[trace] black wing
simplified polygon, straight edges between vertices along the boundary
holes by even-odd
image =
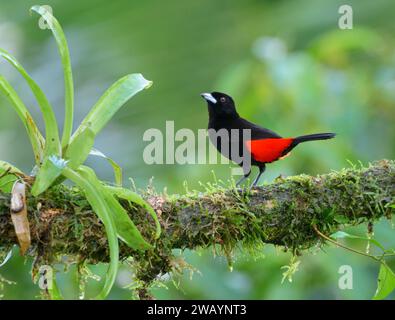
[[[240,124],[242,129],[251,129],[251,139],[254,140],[272,138],[281,138],[281,136],[274,132],[268,129],[261,127],[242,118],[238,118]]]

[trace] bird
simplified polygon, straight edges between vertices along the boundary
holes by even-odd
[[[251,166],[258,166],[259,172],[250,187],[252,188],[256,186],[266,169],[266,164],[271,163],[284,158],[290,155],[290,151],[298,145],[307,141],[324,140],[335,138],[336,133],[318,133],[299,136],[292,138],[284,138],[272,131],[251,122],[241,117],[238,113],[236,109],[235,103],[231,96],[220,92],[212,92],[210,93],[202,93],[201,96],[207,101],[209,119],[208,126],[208,134],[211,142],[223,156],[231,160],[243,168],[243,177],[235,184],[238,186],[251,175]]]

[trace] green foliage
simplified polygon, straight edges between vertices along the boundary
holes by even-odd
[[[51,155],[56,155],[60,156],[60,143],[59,139],[57,122],[52,107],[49,102],[44,93],[38,85],[30,76],[18,61],[12,56],[4,50],[0,48],[0,56],[7,60],[12,66],[16,68],[19,73],[23,76],[35,97],[41,110],[43,117],[45,125],[45,138],[44,157],[47,158]]]
[[[52,155],[47,158],[46,157],[44,161],[40,167],[31,191],[33,196],[37,196],[47,190],[53,183],[61,174],[64,167],[66,166],[67,162],[62,159],[55,156],[56,155]]]
[[[117,230],[114,222],[111,216],[111,210],[102,195],[98,186],[99,183],[93,179],[88,179],[79,173],[72,170],[72,169],[65,167],[62,173],[69,179],[75,183],[82,189],[83,189],[88,200],[96,214],[97,214],[105,226],[110,252],[110,263],[104,286],[101,292],[96,298],[103,299],[108,295],[114,283],[118,268],[119,254],[119,247],[117,239]]]
[[[0,76],[0,90],[8,99],[14,108],[25,127],[27,131],[33,151],[35,158],[36,164],[39,165],[43,157],[43,151],[45,142],[43,137],[32,118],[30,113],[16,92],[6,79],[2,76]]]
[[[65,92],[65,114],[64,127],[62,139],[62,148],[66,148],[68,146],[72,131],[73,127],[74,101],[74,90],[72,72],[70,57],[69,51],[67,43],[66,38],[60,25],[56,18],[48,11],[45,7],[36,5],[31,8],[31,11],[34,11],[40,15],[45,20],[52,32],[56,41],[61,58],[63,69],[64,74]]]
[[[86,159],[90,153],[93,147],[94,143],[95,136],[93,132],[90,128],[90,126],[86,126],[81,132],[68,147],[65,155],[65,159],[69,160],[69,167],[73,169],[78,168],[81,164],[85,162]]]
[[[61,293],[57,284],[56,278],[56,274],[54,274],[52,278],[52,283],[50,287],[49,285],[48,292],[49,296],[51,300],[62,300],[63,298],[62,294]]]
[[[141,91],[148,88],[152,85],[152,82],[147,80],[140,74],[130,74],[120,79],[109,88],[93,107],[74,134],[72,140],[82,132],[85,126],[89,125],[96,136],[100,131],[121,107],[131,98],[136,94]]]
[[[107,156],[100,151],[96,149],[92,148],[89,154],[93,156],[95,156],[106,159],[108,163],[112,166],[114,173],[114,179],[115,183],[117,186],[121,186],[122,184],[123,177],[122,174],[122,168],[111,158]]]
[[[80,166],[78,171],[87,181],[93,185],[102,198],[106,203],[109,210],[108,211],[114,223],[117,234],[119,238],[123,241],[129,246],[134,249],[141,250],[146,250],[152,248],[151,245],[146,242],[134,224],[129,217],[126,211],[114,197],[112,193],[100,182],[91,168],[84,166]]]
[[[118,269],[119,257],[119,246],[117,236],[130,247],[135,250],[145,251],[151,249],[152,245],[145,240],[115,196],[119,194],[126,195],[129,201],[145,208],[154,219],[156,224],[156,239],[160,234],[160,225],[153,209],[140,197],[131,191],[121,188],[122,182],[122,170],[114,161],[103,154],[93,149],[95,137],[111,119],[118,110],[134,95],[150,86],[152,82],[147,80],[140,74],[131,74],[124,77],[110,87],[93,107],[71,138],[71,132],[73,124],[74,95],[73,80],[68,46],[65,36],[59,23],[44,7],[35,6],[30,9],[41,15],[49,25],[55,38],[61,58],[63,68],[65,85],[65,118],[63,135],[60,143],[57,123],[54,112],[44,93],[16,59],[4,50],[0,49],[0,55],[13,65],[25,79],[35,97],[39,105],[44,119],[45,129],[45,140],[43,137],[28,110],[10,84],[6,81],[4,77],[0,76],[0,90],[9,100],[26,128],[33,150],[36,161],[36,169],[37,173],[31,192],[33,196],[38,196],[66,178],[73,182],[84,191],[86,197],[93,209],[105,226],[110,250],[110,262],[104,285],[97,298],[104,299],[109,293],[114,283]],[[112,189],[99,180],[93,170],[83,164],[90,153],[106,158],[114,168],[116,184],[120,187]],[[0,165],[0,191],[9,192],[13,182],[19,177],[27,177],[20,170],[2,161]],[[54,299],[60,299],[61,295],[54,278],[54,282],[50,296]]]
[[[155,212],[151,206],[147,204],[147,202],[138,194],[128,189],[123,188],[119,187],[109,186],[105,186],[106,189],[115,196],[121,199],[123,199],[129,201],[130,203],[134,203],[144,208],[150,215],[154,221],[155,222],[156,230],[155,238],[158,239],[161,233],[161,228],[159,220]]]
[[[378,278],[378,283],[376,292],[373,298],[375,300],[380,300],[386,298],[391,292],[395,290],[395,273],[391,270],[387,264],[383,262],[382,264],[381,262]]]
[[[18,179],[18,175],[21,175],[22,173],[19,169],[8,163],[4,161],[0,161],[0,191],[8,193],[11,192],[14,182]]]

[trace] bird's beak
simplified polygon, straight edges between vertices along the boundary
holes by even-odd
[[[218,103],[217,102],[217,100],[211,95],[213,94],[207,93],[202,93],[201,95],[205,100],[210,102],[214,104]]]

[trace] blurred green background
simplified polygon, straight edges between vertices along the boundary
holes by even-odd
[[[212,181],[212,169],[217,177],[225,181],[230,177],[230,165],[146,165],[141,157],[146,143],[141,139],[146,129],[153,128],[164,129],[166,120],[174,120],[176,129],[189,128],[196,131],[207,126],[207,109],[199,94],[206,91],[225,91],[234,97],[243,116],[274,130],[284,136],[331,131],[339,133],[332,142],[306,144],[294,151],[293,156],[270,166],[263,178],[267,183],[277,176],[303,173],[316,174],[349,166],[348,161],[365,163],[382,158],[395,159],[395,2],[388,0],[366,1],[347,1],[354,11],[354,30],[338,29],[339,7],[344,1],[283,0],[271,1],[250,0],[148,1],[127,0],[109,1],[102,0],[56,1],[47,0],[45,4],[49,4],[64,28],[70,46],[76,91],[76,124],[81,119],[109,85],[126,73],[141,72],[155,84],[131,100],[100,135],[95,146],[120,163],[124,169],[125,177],[132,177],[139,188],[146,187],[151,176],[158,191],[166,187],[168,193],[183,193],[185,179],[189,188],[202,189],[199,183]],[[230,273],[223,257],[213,255],[212,250],[182,253],[187,262],[197,269],[191,280],[187,271],[173,283],[164,275],[162,285],[152,290],[157,298],[260,299],[370,299],[375,291],[378,266],[368,259],[338,249],[326,247],[324,252],[315,249],[301,257],[301,263],[292,283],[281,283],[283,266],[289,263],[290,255],[267,245],[259,257],[253,258],[244,253],[236,253],[234,271]],[[59,120],[63,117],[63,76],[55,42],[49,31],[38,29],[38,16],[30,16],[28,10],[36,1],[10,1],[0,0],[0,46],[14,54],[42,87],[57,110]],[[33,163],[33,156],[23,128],[4,98],[0,97],[0,159],[8,161],[29,173]],[[6,299],[30,299],[38,296],[39,291],[30,278],[31,260],[24,262],[15,251],[12,259],[0,269],[3,287],[0,293]],[[5,75],[32,109],[37,120],[41,120],[33,98],[20,76],[1,60],[0,73]],[[131,283],[132,275],[125,266],[120,272],[110,299],[126,299],[132,296],[131,291],[123,288]],[[75,268],[71,268],[59,277],[61,286],[67,298],[76,298],[77,286]],[[386,245],[395,246],[394,231],[389,221],[382,221],[375,228],[375,235]],[[353,290],[340,290],[338,284],[340,265],[350,265],[353,269]],[[111,168],[99,160],[89,159],[90,164],[97,169],[103,179],[112,180]],[[98,289],[98,282],[89,281],[88,294]],[[103,274],[105,266],[94,266],[92,272]],[[364,250],[364,244],[352,241],[351,245]],[[364,234],[367,227],[360,227],[352,232]],[[10,285],[4,279],[17,283]]]

